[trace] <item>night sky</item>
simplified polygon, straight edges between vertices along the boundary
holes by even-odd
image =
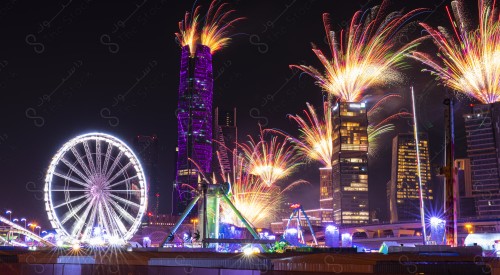
[[[14,217],[36,219],[46,228],[48,221],[43,202],[43,179],[52,157],[65,142],[77,135],[93,131],[106,132],[130,143],[137,134],[157,134],[160,140],[161,194],[160,212],[169,213],[171,209],[171,189],[174,178],[176,135],[177,127],[175,113],[178,92],[180,49],[173,36],[185,11],[192,9],[193,1],[155,1],[151,0],[93,1],[80,0],[68,1],[39,1],[7,0],[0,3],[1,40],[0,45],[0,169],[0,210],[12,209]],[[246,20],[237,24],[231,45],[214,55],[214,106],[225,108],[238,107],[238,129],[241,141],[249,134],[257,134],[259,121],[264,127],[279,128],[293,135],[297,135],[297,128],[285,115],[299,113],[306,107],[305,102],[320,106],[323,94],[310,78],[289,69],[288,65],[302,62],[320,67],[309,45],[313,42],[326,51],[321,14],[325,12],[331,13],[333,29],[338,30],[346,26],[355,10],[370,8],[381,1],[287,0],[228,1]],[[400,93],[404,98],[386,109],[387,114],[410,108],[409,86],[414,85],[417,95],[419,127],[429,133],[432,163],[439,165],[443,158],[443,99],[447,89],[438,85],[433,77],[420,71],[422,67],[409,59],[403,83],[369,90],[368,105],[385,93]],[[385,136],[385,146],[370,163],[370,208],[385,211],[385,184],[390,178],[391,136]],[[288,180],[303,178],[312,183],[294,190],[290,201],[302,203],[306,208],[319,207],[319,165],[313,163],[305,166]],[[418,19],[434,25],[450,27],[445,10],[450,1],[435,0],[423,1],[400,0],[393,3],[393,9],[410,9],[422,6],[430,9],[429,13],[421,15]],[[471,101],[462,97],[455,108],[457,157],[464,157],[465,145],[462,115]],[[415,26],[402,36],[403,43],[421,35],[421,27]],[[411,131],[409,120],[399,120],[397,133]],[[431,42],[418,49],[433,52],[437,51]],[[124,27],[116,30],[117,21],[124,21]],[[210,1],[197,1],[207,8]]]

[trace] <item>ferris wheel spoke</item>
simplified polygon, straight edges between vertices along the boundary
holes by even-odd
[[[71,150],[82,168],[88,177],[90,178],[92,174],[82,158],[75,147],[72,147]]]
[[[95,199],[93,199],[89,204],[82,215],[82,216],[77,218],[77,222],[72,231],[72,236],[79,236],[82,230],[86,223],[87,218],[95,203]],[[90,225],[86,225],[92,227],[93,227],[91,223]]]
[[[110,221],[113,222],[120,231],[122,237],[126,234],[127,230],[125,226],[114,209],[110,206],[108,201],[104,201],[104,204],[107,212],[110,218]]]
[[[100,140],[98,139],[96,139],[96,158],[97,168],[97,172],[100,173],[102,172],[101,161],[101,147]]]
[[[74,202],[84,198],[88,198],[89,195],[87,194],[83,194],[85,195],[80,196],[65,202],[57,205],[53,207],[55,209],[60,207]]]
[[[118,182],[114,183],[110,185],[106,186],[107,189],[108,187],[108,189],[123,183],[127,181],[129,181],[133,179],[138,177],[139,176],[135,175],[129,178],[127,178]],[[109,184],[110,184],[109,180],[108,183]]]
[[[85,192],[89,190],[84,189],[67,189],[61,188],[63,189],[51,189],[51,191],[60,192]]]
[[[90,152],[89,142],[85,141],[83,143],[83,148],[85,149],[85,153],[87,156],[87,160],[89,163],[90,170],[94,176],[96,173],[95,167],[94,160],[92,157],[92,152]]]
[[[122,175],[125,170],[129,168],[132,164],[133,163],[129,162],[124,166],[116,173],[115,174],[114,176],[107,180],[107,182],[111,182],[121,175]]]
[[[89,183],[91,182],[89,178],[86,176],[76,167],[67,160],[64,158],[62,158],[61,161],[86,182]]]
[[[130,224],[134,224],[135,220],[127,211],[115,202],[111,200],[107,201],[117,210],[119,214],[127,220]]]
[[[119,163],[120,160],[124,153],[122,152],[124,151],[120,151],[119,153],[113,162],[110,168],[107,172],[106,175],[106,179],[110,177],[116,167]]]
[[[114,235],[114,233],[112,229],[109,224],[108,220],[105,214],[103,209],[102,202],[99,202],[98,207],[99,221],[103,223],[106,230],[109,236],[110,235]]]
[[[119,190],[109,190],[109,192],[141,192],[141,190],[132,190],[123,189]]]
[[[78,212],[86,205],[92,200],[89,196],[87,199],[75,207],[68,210],[61,220],[61,224],[64,224],[69,220],[74,217],[76,217]]]
[[[142,207],[140,205],[136,203],[120,197],[112,194],[109,194],[110,197],[115,198],[115,199],[120,201],[128,205],[134,206],[134,207],[138,208]]]
[[[95,175],[96,173],[96,169],[92,156],[92,152],[91,154],[90,148],[88,144],[88,141],[83,141],[84,149],[87,157],[87,161],[88,161],[91,172]]]
[[[104,161],[102,174],[106,174],[108,168],[108,164],[111,156],[112,151],[112,147],[113,147],[111,143],[108,143],[105,159]]]
[[[56,176],[60,177],[75,183],[87,188],[90,188],[90,185],[81,181],[78,180],[72,177],[55,172],[53,174]]]
[[[95,220],[97,209],[98,208],[94,206],[96,205],[93,205],[90,216],[89,221],[83,235],[84,237],[89,236],[91,232],[88,231],[91,231],[93,228],[94,223],[95,225]]]

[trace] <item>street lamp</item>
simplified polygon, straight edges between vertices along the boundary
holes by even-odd
[[[15,218],[11,221],[16,222],[20,221],[16,218]]]
[[[20,222],[21,221],[24,221],[24,226],[26,230],[26,219],[25,218],[21,218]]]
[[[40,226],[36,226],[35,229],[38,229],[38,233],[39,237],[41,233],[40,230],[41,232],[41,227]]]

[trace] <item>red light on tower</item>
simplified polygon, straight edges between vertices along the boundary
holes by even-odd
[[[290,207],[290,208],[295,209],[300,207],[300,204],[292,204]]]

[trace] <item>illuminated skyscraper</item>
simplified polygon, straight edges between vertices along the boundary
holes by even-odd
[[[320,171],[320,201],[321,219],[323,223],[331,223],[333,220],[333,187],[332,168],[328,167],[323,167],[319,169]]]
[[[365,103],[356,103],[342,102],[334,107],[334,131],[337,131],[334,143],[334,154],[332,164],[333,190],[333,217],[335,224],[361,224],[369,222],[368,188],[368,136],[367,131],[368,123]]]
[[[177,168],[174,199],[178,200],[174,204],[178,208],[172,212],[178,215],[182,213],[191,199],[191,194],[189,186],[196,188],[198,183],[198,176],[200,172],[204,172],[208,176],[211,171],[212,149],[212,104],[213,90],[212,57],[210,50],[207,46],[198,44],[194,53],[190,53],[189,45],[182,47],[179,94],[177,114],[178,122],[178,146]]]
[[[218,141],[214,145],[215,155],[213,171],[217,174],[223,173],[226,175],[233,172],[231,167],[234,167],[234,160],[233,155],[236,151],[237,137],[236,112],[236,108],[230,111],[221,110],[218,106],[215,110],[215,117],[214,121],[215,125],[214,134],[214,140]]]
[[[455,159],[455,167],[457,175],[458,191],[458,197],[457,202],[458,206],[458,216],[461,218],[472,217],[476,217],[475,204],[475,200],[473,196],[472,186],[471,164],[469,159],[465,158],[466,159]]]
[[[416,155],[415,137],[413,133],[399,134],[393,138],[392,153],[392,169],[391,180],[388,187],[390,219],[391,223],[402,221],[407,221],[420,220],[420,210],[418,170]],[[431,180],[431,175],[428,142],[428,138],[426,133],[419,133],[420,171],[422,180],[424,204],[428,205],[433,198],[432,188],[430,188]]]
[[[500,177],[499,173],[500,147],[500,103],[476,105],[472,106],[472,112],[468,114],[464,114],[467,143],[467,153],[470,161],[472,180],[472,194],[475,198],[476,210],[478,216],[482,218],[496,218],[500,217]]]

